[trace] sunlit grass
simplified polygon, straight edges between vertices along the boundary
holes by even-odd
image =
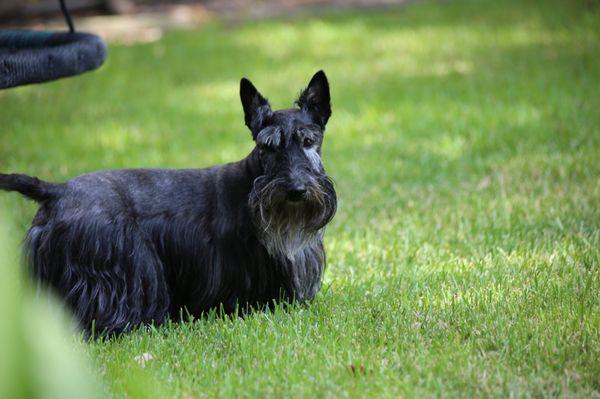
[[[212,316],[197,322],[145,329],[119,339],[86,344],[89,357],[115,396],[227,397],[248,396],[275,397],[565,396],[591,397],[600,395],[600,250],[600,10],[586,1],[463,1],[415,3],[400,9],[247,23],[236,27],[213,25],[191,32],[172,32],[159,42],[129,47],[111,46],[108,63],[99,72],[46,85],[27,87],[0,93],[0,170],[25,172],[52,180],[62,180],[90,170],[123,167],[200,167],[241,159],[252,147],[238,100],[238,79],[249,76],[276,108],[288,107],[314,71],[324,68],[332,84],[333,114],[327,133],[323,157],[339,193],[339,212],[325,235],[329,262],[323,290],[310,307],[286,306],[240,319]],[[0,206],[11,215],[15,237],[22,237],[36,207],[13,195],[1,195]],[[148,351],[153,357],[142,370],[134,358]]]

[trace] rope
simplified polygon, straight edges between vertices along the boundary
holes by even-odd
[[[64,0],[59,0],[60,4],[61,10],[69,27],[69,31],[72,33],[76,32],[75,31],[74,25]]]

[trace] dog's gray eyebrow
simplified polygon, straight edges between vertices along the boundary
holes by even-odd
[[[256,141],[260,144],[265,145],[271,147],[278,147],[281,142],[281,129],[278,127],[267,127],[260,131],[257,136]]]
[[[306,126],[301,126],[296,129],[295,133],[300,134],[304,136],[316,136],[318,135],[320,131],[313,125],[304,125]]]

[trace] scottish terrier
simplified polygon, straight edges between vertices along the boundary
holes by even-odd
[[[83,330],[87,332],[120,333],[144,323],[160,324],[168,318],[177,319],[184,315],[199,317],[212,309],[231,313],[267,307],[279,301],[309,301],[319,290],[325,266],[325,254],[322,241],[324,228],[334,215],[338,203],[334,187],[321,162],[321,149],[325,128],[331,113],[329,84],[323,71],[318,71],[301,93],[293,108],[275,111],[249,80],[243,78],[240,83],[240,94],[246,124],[256,145],[248,156],[238,162],[202,169],[131,169],[100,171],[82,175],[63,183],[50,183],[22,174],[0,174],[0,189],[19,192],[41,204],[25,239],[25,254],[35,279],[54,290],[72,309]]]

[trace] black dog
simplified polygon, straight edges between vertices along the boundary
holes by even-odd
[[[40,208],[26,237],[25,248],[35,278],[54,289],[72,308],[83,329],[115,333],[126,331],[141,323],[161,323],[168,317],[179,318],[182,313],[197,316],[216,308],[229,313],[268,306],[278,300],[305,301],[312,299],[319,289],[325,265],[325,255],[322,242],[323,229],[336,212],[336,192],[321,163],[320,153],[325,126],[331,114],[329,85],[325,74],[319,70],[299,97],[296,108],[272,111],[268,102],[247,79],[241,79],[240,94],[246,121],[257,146],[242,161],[204,169],[138,169],[103,171],[82,175],[64,183],[48,183],[26,175],[0,174],[0,189],[17,191],[39,202]]]

